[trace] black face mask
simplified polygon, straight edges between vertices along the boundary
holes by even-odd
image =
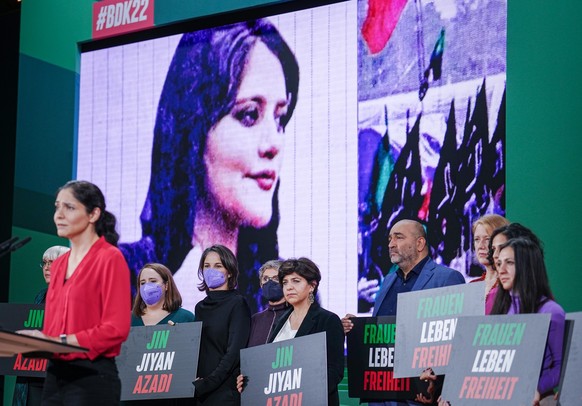
[[[267,300],[271,302],[276,302],[283,298],[283,292],[282,288],[280,284],[271,280],[270,280],[262,285],[262,296]]]

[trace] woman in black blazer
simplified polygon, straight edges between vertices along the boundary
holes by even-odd
[[[328,399],[328,405],[339,405],[338,384],[342,381],[344,370],[344,334],[340,318],[335,314],[322,308],[315,300],[319,283],[321,279],[321,274],[316,264],[307,258],[284,260],[279,270],[279,280],[283,288],[285,298],[291,307],[281,318],[271,333],[268,342],[270,343],[326,331]]]

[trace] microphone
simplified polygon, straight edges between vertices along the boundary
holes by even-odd
[[[20,238],[18,237],[14,237],[0,244],[0,252],[5,250],[9,248],[11,248],[12,244],[13,244]]]
[[[178,323],[173,322],[172,320],[168,320],[167,324],[168,323],[170,326],[174,326]]]
[[[21,240],[14,244],[10,247],[10,251],[12,252],[17,250],[26,244],[31,241],[32,237],[29,236]]]
[[[30,236],[18,241],[20,237],[14,237],[0,244],[0,257],[7,255],[16,250],[20,248],[29,242],[32,238]]]

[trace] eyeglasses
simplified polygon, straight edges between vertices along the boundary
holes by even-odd
[[[275,275],[271,277],[264,275],[261,280],[263,284],[269,282],[267,281],[272,281],[278,283],[279,283],[279,280],[278,275]]]
[[[43,269],[46,267],[50,267],[52,265],[53,261],[51,260],[47,260],[39,263],[40,268]]]

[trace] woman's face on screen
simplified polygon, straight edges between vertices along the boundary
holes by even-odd
[[[229,213],[228,217],[236,220],[241,224],[257,227],[265,226],[270,220],[272,215],[272,198],[280,173],[284,143],[284,130],[281,125],[281,118],[286,114],[288,107],[284,74],[280,61],[262,42],[258,42],[250,53],[243,75],[233,109],[209,131],[204,160],[207,171],[207,188],[217,207]]]

